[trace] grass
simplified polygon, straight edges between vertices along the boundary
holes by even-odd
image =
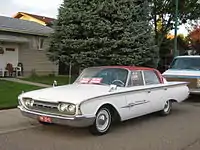
[[[30,85],[23,84],[7,81],[0,80],[0,97],[1,95],[0,102],[0,109],[2,109],[16,107],[18,103],[18,99],[17,98],[19,94],[21,94],[22,91],[26,91],[25,92],[33,90],[40,89],[41,87],[34,86]]]
[[[50,85],[52,85],[54,80],[56,80],[58,85],[65,85],[69,83],[69,77],[67,76],[31,76],[29,77],[20,79],[22,80],[34,82],[39,83]],[[75,79],[76,78],[72,77],[71,82],[72,83]]]

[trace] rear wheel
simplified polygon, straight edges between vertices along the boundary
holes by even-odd
[[[90,132],[94,135],[101,135],[106,134],[109,130],[111,126],[112,120],[112,115],[109,108],[107,107],[104,107],[100,108],[96,115],[96,118],[94,123],[89,129]]]
[[[161,115],[165,116],[170,114],[171,113],[172,105],[172,101],[168,100],[167,102],[166,100],[163,110],[159,113],[161,113]]]

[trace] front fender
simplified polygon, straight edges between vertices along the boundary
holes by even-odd
[[[120,112],[119,107],[118,107],[113,103],[109,101],[101,100],[100,101],[96,100],[92,100],[85,102],[80,105],[79,107],[82,114],[87,115],[93,115],[95,116],[99,109],[104,105],[109,105],[113,107],[117,112],[118,113],[120,118],[122,117]]]

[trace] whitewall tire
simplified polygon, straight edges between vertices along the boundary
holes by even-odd
[[[161,111],[161,115],[165,116],[170,114],[171,113],[172,105],[172,101],[169,100],[165,102],[163,110]]]
[[[109,130],[111,126],[112,122],[112,115],[108,107],[103,107],[99,109],[96,115],[96,118],[93,125],[89,128],[89,131],[94,135],[101,135],[106,134]]]

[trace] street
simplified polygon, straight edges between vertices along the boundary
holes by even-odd
[[[15,122],[16,126],[9,125],[7,129],[0,126],[0,150],[65,150],[79,150],[77,149],[86,150],[110,150],[108,149],[117,150],[199,150],[200,148],[200,98],[198,103],[198,97],[191,97],[191,98],[183,103],[179,104],[175,104],[173,108],[172,114],[166,117],[162,117],[156,114],[156,113],[121,123],[113,126],[111,131],[107,135],[101,136],[94,136],[89,133],[87,129],[75,129],[64,126],[50,125],[48,126],[38,125],[37,122],[21,117],[17,118],[21,113],[12,113],[16,115],[13,120],[9,120],[10,124]],[[19,125],[21,120],[21,127],[17,127],[17,123]],[[4,120],[0,120],[0,124],[3,124]]]

